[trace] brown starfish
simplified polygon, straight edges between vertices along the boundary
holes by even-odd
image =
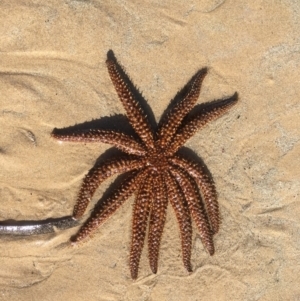
[[[202,164],[185,159],[177,150],[199,129],[224,113],[236,103],[238,98],[237,93],[228,98],[203,105],[195,109],[193,114],[190,113],[199,96],[202,82],[207,72],[206,68],[202,69],[195,74],[182,91],[184,96],[169,112],[159,124],[157,131],[153,131],[147,118],[136,98],[136,91],[111,51],[109,51],[107,62],[108,71],[120,99],[126,111],[129,122],[139,138],[135,138],[121,132],[95,129],[74,131],[68,134],[64,129],[54,129],[51,136],[62,141],[89,142],[102,142],[111,144],[125,153],[123,157],[118,157],[94,166],[85,177],[74,208],[73,216],[76,220],[82,216],[98,186],[106,179],[115,174],[127,172],[127,177],[118,188],[113,191],[108,197],[101,199],[89,218],[71,241],[78,242],[86,238],[119,208],[129,196],[136,192],[136,196],[133,213],[132,236],[130,256],[130,269],[132,278],[136,280],[138,273],[138,268],[146,234],[147,225],[149,219],[148,241],[150,266],[153,273],[157,272],[160,243],[166,218],[167,204],[171,203],[178,221],[182,244],[183,263],[187,271],[191,272],[192,223],[191,218],[195,221],[203,244],[211,256],[214,254],[213,234],[217,233],[219,229],[219,211],[216,192],[213,180],[206,168]]]

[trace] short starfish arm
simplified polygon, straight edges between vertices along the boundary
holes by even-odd
[[[173,136],[181,122],[184,117],[188,114],[195,104],[199,96],[202,82],[205,77],[207,73],[207,68],[203,68],[197,72],[189,82],[187,86],[187,91],[185,96],[182,101],[177,104],[168,115],[166,119],[162,124],[158,131],[159,143],[162,148],[166,146]]]
[[[213,234],[210,227],[209,221],[207,217],[206,213],[196,186],[192,179],[178,168],[172,166],[171,172],[177,181],[183,192],[186,200],[188,204],[190,212],[197,226],[203,244],[208,251],[210,255],[213,255],[214,253]]]
[[[108,57],[106,63],[111,80],[114,85],[118,95],[125,109],[130,123],[136,132],[144,143],[146,147],[152,149],[154,146],[154,140],[152,131],[149,123],[147,119],[145,114],[144,114],[140,105],[135,99],[134,95],[125,79],[125,73],[114,57],[112,58]]]
[[[139,188],[139,191],[135,201],[133,215],[132,232],[132,236],[130,256],[130,267],[131,275],[132,279],[136,279],[138,275],[138,271],[139,263],[144,243],[146,232],[148,219],[149,217],[151,203],[153,196],[152,184],[153,180],[151,175],[144,178]]]
[[[229,110],[232,106],[236,104],[238,99],[238,94],[236,93],[229,98],[215,102],[209,104],[205,107],[199,112],[186,120],[176,133],[174,138],[171,142],[167,149],[167,154],[170,155],[174,154],[178,149],[180,147],[191,137],[195,134],[195,132],[212,120],[216,119]]]
[[[192,272],[191,262],[192,236],[192,224],[189,210],[187,205],[184,199],[184,197],[175,180],[168,172],[166,175],[166,182],[168,194],[168,198],[174,210],[179,226],[181,238],[182,253],[183,261],[184,265],[188,272]]]
[[[205,168],[199,164],[194,162],[191,162],[177,155],[169,159],[170,162],[175,165],[180,167],[184,170],[194,179],[196,183],[200,188],[206,207],[209,219],[211,223],[213,234],[217,233],[219,229],[220,219],[218,202],[217,201],[217,194],[213,180],[211,176]]]
[[[80,229],[78,233],[73,237],[71,239],[72,242],[75,243],[79,242],[87,238],[94,231],[99,227],[120,207],[137,189],[141,181],[145,175],[145,172],[141,171],[142,172],[136,172],[132,174],[123,182],[121,186],[114,190],[110,197],[104,200],[100,200],[98,204],[95,208],[91,216]]]
[[[113,145],[117,148],[123,151],[128,154],[132,154],[141,156],[145,155],[146,152],[143,146],[134,140],[134,138],[123,133],[117,132],[110,130],[97,130],[99,129],[80,130],[70,133],[66,133],[65,129],[59,129],[55,128],[51,134],[52,137],[61,141],[84,142],[101,142]]]
[[[164,178],[161,174],[156,175],[158,176],[154,176],[153,187],[154,185],[154,197],[151,209],[149,226],[148,245],[149,259],[150,267],[153,273],[157,273],[158,260],[160,244],[164,226],[165,224],[167,207],[168,203]]]
[[[90,201],[96,190],[103,181],[112,175],[129,171],[142,168],[144,165],[143,160],[134,159],[129,157],[130,158],[125,158],[117,159],[97,165],[91,169],[84,179],[80,190],[78,196],[73,212],[73,217],[76,219],[80,218],[84,213]]]

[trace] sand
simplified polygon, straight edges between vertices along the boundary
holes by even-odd
[[[197,133],[185,144],[204,160],[216,182],[222,219],[221,231],[214,237],[216,254],[211,258],[203,248],[198,233],[194,231],[192,257],[193,273],[189,275],[182,266],[179,233],[175,217],[170,207],[162,242],[158,273],[153,276],[148,265],[147,248],[143,251],[138,280],[131,281],[128,264],[133,202],[132,198],[84,244],[74,248],[69,246],[68,240],[79,228],[75,228],[52,234],[28,237],[0,236],[0,300],[62,300],[166,300],[170,301],[243,300],[300,300],[299,276],[300,272],[300,202],[299,198],[300,176],[300,133],[299,129],[300,97],[299,73],[300,61],[300,5],[298,1],[204,1],[75,1],[3,0],[0,4],[0,220],[30,220],[64,216],[71,214],[82,179],[102,153],[109,149],[109,145],[93,144],[59,143],[49,136],[54,127],[64,127],[125,113],[108,76],[105,63],[107,51],[111,49],[144,96],[158,121],[171,100],[197,70],[205,66],[209,68],[198,103],[226,97],[238,91],[240,98],[239,104],[225,115]],[[113,179],[108,179],[98,190],[89,209],[93,206],[109,186]]]

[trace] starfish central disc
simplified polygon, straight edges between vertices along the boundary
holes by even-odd
[[[148,166],[154,171],[160,171],[167,170],[168,166],[168,161],[162,149],[156,148],[155,149],[149,152],[147,158],[147,166]]]

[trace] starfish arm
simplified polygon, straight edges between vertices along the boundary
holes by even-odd
[[[178,149],[181,146],[191,137],[195,134],[195,132],[204,126],[209,122],[216,119],[229,110],[232,106],[236,104],[238,100],[238,94],[236,93],[229,98],[216,102],[209,104],[199,112],[193,116],[187,119],[183,124],[177,131],[175,136],[170,144],[167,149],[167,154],[170,155],[174,154]]]
[[[124,76],[125,72],[118,63],[115,58],[108,58],[106,62],[109,74],[112,81],[114,85],[118,95],[125,109],[128,118],[130,123],[145,145],[148,149],[152,149],[154,146],[154,140],[152,131],[149,123],[145,114],[144,114],[140,105],[135,98],[134,94],[130,87],[126,81]]]
[[[51,134],[52,137],[61,141],[84,142],[101,142],[105,143],[110,144],[123,151],[128,154],[143,156],[146,152],[143,146],[139,143],[134,140],[134,138],[122,133],[109,130],[104,130],[92,129],[73,132],[67,134],[64,129],[59,129],[55,128]]]
[[[164,177],[160,173],[156,176],[154,176],[153,186],[154,188],[154,197],[151,209],[149,226],[148,245],[149,259],[150,267],[153,273],[157,273],[158,260],[160,244],[164,226],[165,224],[168,201],[166,193]]]
[[[184,197],[177,184],[174,178],[168,172],[166,175],[166,182],[168,195],[168,199],[173,207],[179,226],[181,238],[182,253],[183,261],[185,267],[188,272],[192,272],[191,262],[192,236],[192,226],[190,214],[189,210],[185,201]]]
[[[131,275],[132,279],[136,279],[138,275],[138,269],[141,255],[144,244],[148,220],[150,212],[150,207],[153,196],[152,184],[153,180],[151,175],[147,176],[140,185],[138,194],[135,201],[133,214],[132,233],[131,247],[130,256],[130,267]]]
[[[203,81],[207,73],[207,68],[203,68],[197,72],[189,82],[187,86],[187,91],[185,96],[182,101],[177,104],[168,115],[166,119],[162,124],[158,131],[159,143],[162,148],[166,146],[173,136],[184,117],[188,114],[195,104],[199,96],[201,88],[202,81]]]
[[[182,190],[184,194],[189,207],[190,212],[197,226],[203,244],[208,251],[210,255],[213,255],[214,253],[213,234],[210,227],[209,221],[205,212],[205,210],[201,200],[201,197],[198,192],[197,188],[193,182],[193,180],[178,168],[172,166],[171,171],[172,175],[174,176]]]
[[[217,233],[219,229],[220,219],[219,208],[217,200],[217,194],[214,183],[213,179],[209,173],[204,167],[197,163],[189,161],[177,155],[169,159],[171,163],[182,168],[184,170],[194,179],[200,190],[202,194],[208,215],[212,228],[213,234]]]
[[[144,164],[143,160],[134,159],[130,157],[126,158],[115,159],[93,167],[85,177],[79,192],[76,203],[74,207],[73,213],[73,217],[76,219],[80,218],[84,213],[90,201],[96,190],[103,181],[114,174],[121,173],[133,170],[143,168]]]
[[[104,200],[100,200],[98,204],[95,208],[91,216],[80,229],[79,232],[70,240],[74,243],[80,242],[90,236],[90,234],[103,224],[132,194],[136,191],[141,181],[145,175],[145,171],[141,171],[133,173],[123,182],[121,186],[114,190],[110,197]]]

